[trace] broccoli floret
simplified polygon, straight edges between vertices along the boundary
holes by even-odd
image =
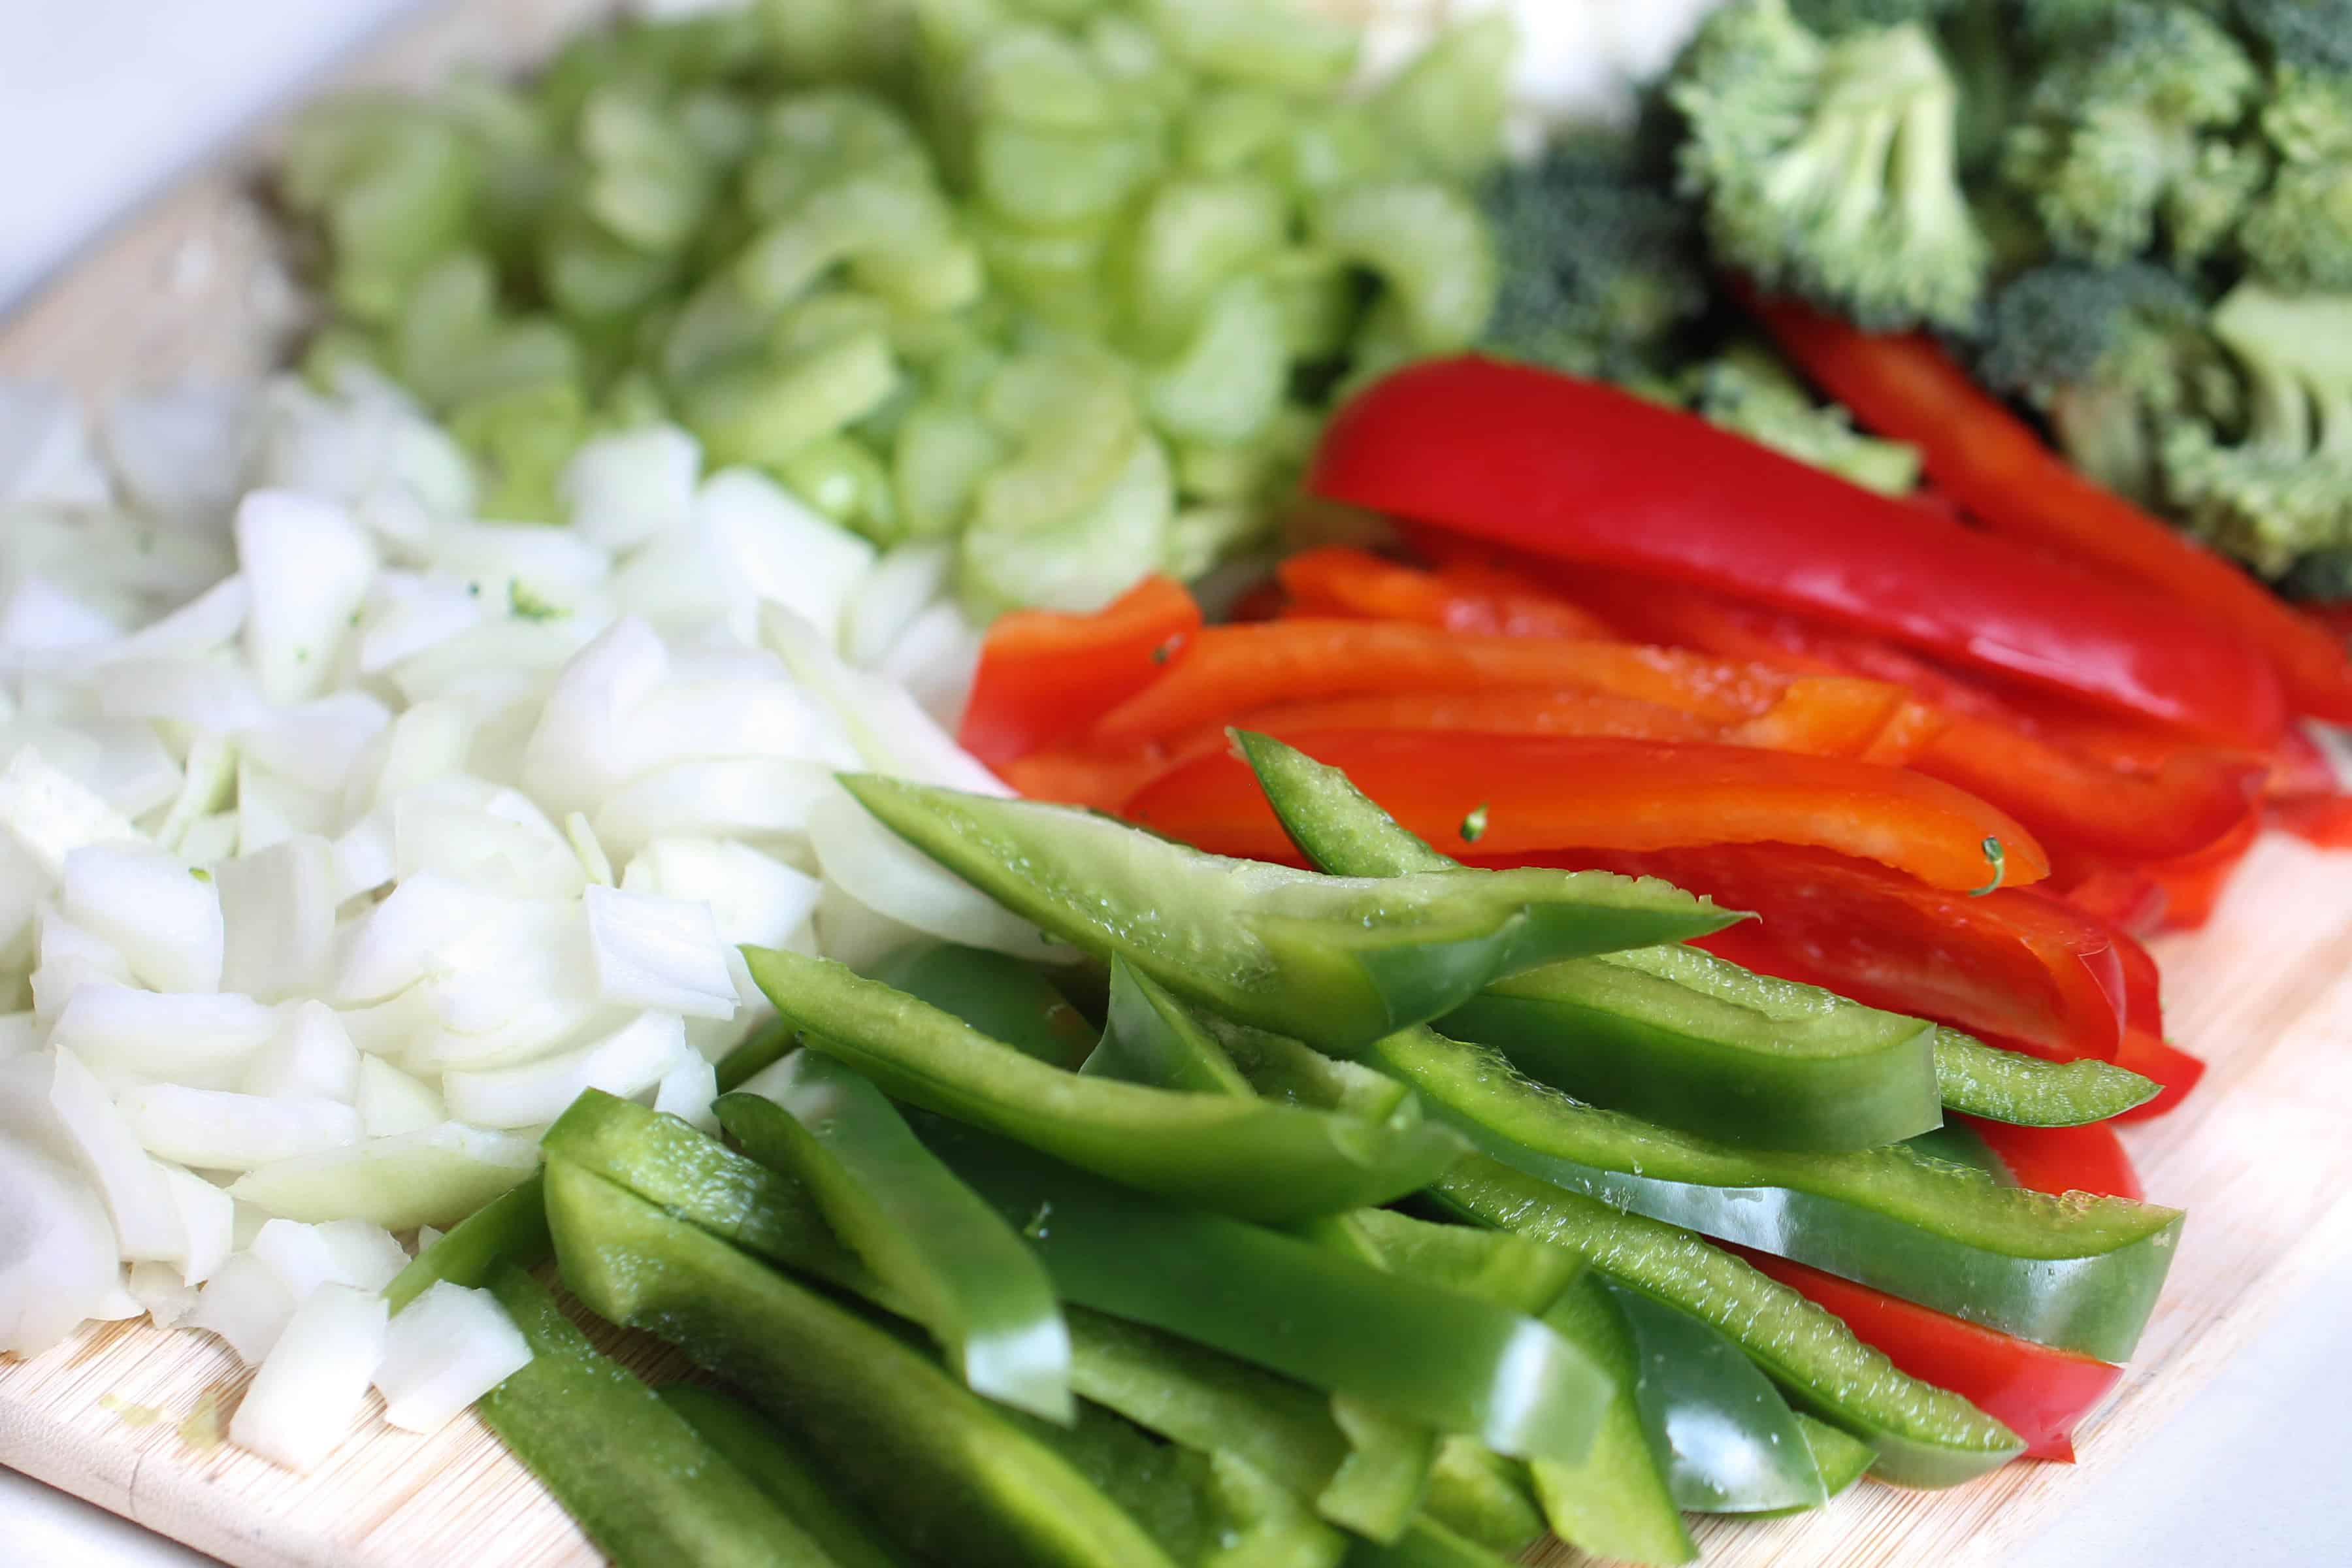
[[[1919,449],[1907,444],[1866,437],[1854,429],[1850,413],[1841,405],[1819,404],[1794,374],[1769,349],[1751,341],[1734,343],[1725,353],[1685,373],[1679,384],[1692,409],[1711,422],[1802,462],[1834,473],[1853,483],[1887,495],[1903,496],[1917,487],[1922,460]]]
[[[2165,442],[2161,455],[2171,496],[2190,530],[2266,576],[2280,577],[2305,554],[2352,544],[2352,294],[2286,296],[2251,282],[2240,285],[2214,309],[2210,329],[2237,362],[2247,387],[2242,435],[2231,445],[2218,429],[2197,420],[2177,425]]]
[[[2224,353],[2206,331],[2204,305],[2182,282],[2160,268],[2137,262],[2109,269],[2062,263],[2040,267],[2020,276],[1995,293],[1988,311],[1977,371],[1986,384],[2039,407],[2074,464],[2108,488],[2152,504],[2161,498],[2158,447],[2166,431],[2182,416],[2211,417],[2229,409],[2235,384]]]
[[[1555,144],[1537,163],[1500,174],[1488,184],[1484,202],[1496,234],[1502,276],[1496,309],[1482,345],[1488,352],[1582,374],[1622,379],[1650,374],[1675,358],[1674,344],[1711,303],[1709,278],[1695,212],[1646,174],[1640,148],[1629,142],[1588,139]]]
[[[2279,168],[2272,183],[2247,215],[2239,235],[2240,249],[2255,278],[2287,291],[2352,289],[2352,71],[2284,63],[2274,68],[2270,93],[2259,118],[2264,138],[2280,157]]]
[[[2352,546],[2320,550],[2302,558],[2274,584],[2283,595],[2298,600],[2336,603],[2352,600]]]
[[[2178,266],[2193,266],[2225,241],[2267,174],[2268,155],[2258,143],[2231,137],[2262,81],[2254,61],[2223,28],[2191,8],[2177,5],[2116,7],[2096,41],[2055,54],[2029,93],[2026,118],[2011,132],[2003,162],[2004,175],[2030,197],[2059,253],[2101,265],[2116,265],[2162,245]]]
[[[2273,59],[2283,65],[2320,71],[2352,72],[2352,0],[2234,0],[2233,16],[2241,29],[2257,41]]]
[[[1790,11],[1802,25],[1826,37],[1835,37],[1851,32],[1895,26],[1913,22],[1932,22],[1954,9],[1963,0],[1790,0]]]
[[[1895,330],[1920,322],[1965,325],[1976,309],[1985,279],[1987,249],[1958,185],[1956,144],[1957,88],[1927,33],[1916,24],[1825,41],[1798,23],[1783,0],[1746,0],[1712,15],[1677,67],[1667,95],[1688,123],[1680,160],[1683,188],[1704,198],[1708,236],[1717,258],[1768,288],[1791,289],[1873,329]]]

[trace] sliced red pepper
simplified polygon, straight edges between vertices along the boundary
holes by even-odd
[[[2162,596],[2052,559],[2045,552],[1951,524],[1616,388],[1535,368],[1472,358],[1424,363],[1392,374],[1348,404],[1328,427],[1310,483],[1318,494],[1573,562],[1615,565],[1740,595],[1872,632],[1953,662],[2059,690],[2234,743],[2268,748],[2284,727],[2285,705],[2271,662],[2240,636]]]
[[[2335,849],[2352,848],[2352,796],[2329,795],[2288,800],[2278,803],[2270,809],[2270,818],[2277,826],[2319,847]]]
[[[1621,642],[1454,635],[1422,625],[1334,619],[1303,619],[1204,628],[1160,680],[1103,716],[1090,732],[1094,742],[1116,745],[1181,736],[1241,713],[1282,703],[1353,696],[1531,689],[1600,691],[1669,706],[1713,721],[1728,723],[1762,714],[1787,690],[1792,678],[1781,671],[1675,649],[1644,647]]]
[[[2024,1457],[2073,1463],[2072,1434],[2080,1421],[2105,1398],[2124,1371],[2120,1366],[2008,1335],[1786,1259],[1737,1247],[1730,1248],[1768,1276],[1800,1292],[1845,1322],[1857,1338],[1881,1351],[1906,1374],[1956,1393],[2008,1425],[2028,1442]]]
[[[1928,334],[1874,335],[1791,300],[1751,300],[1752,308],[1782,349],[1830,395],[1852,408],[1864,425],[1922,448],[1926,473],[1986,529],[2170,596],[2179,605],[2225,624],[2275,664],[2295,710],[2339,721],[2352,721],[2352,664],[2341,644],[2289,608],[2242,571],[2084,476],[2048,447],[2030,426],[1979,385]]]
[[[1724,728],[1675,708],[1602,691],[1507,690],[1422,692],[1339,698],[1277,705],[1235,715],[1229,721],[1234,726],[1283,737],[1339,730],[1472,732],[1498,735],[1569,735],[1684,742],[1712,742],[1724,734]]]
[[[2060,1059],[2113,1057],[2123,1032],[2126,985],[2106,930],[2056,901],[2031,897],[2031,889],[2005,889],[1980,899],[1934,889],[1869,864],[1789,846],[1769,845],[1633,855],[1545,856],[1544,863],[1655,875],[1763,917],[1706,939],[1698,945],[1759,972],[1824,987],[1873,1006],[1937,1020],[1982,1036],[2026,1040]]]
[[[1413,622],[1463,633],[1607,639],[1614,635],[1600,618],[1560,597],[1531,591],[1523,581],[1470,567],[1441,574],[1423,572],[1349,546],[1328,546],[1293,556],[1282,563],[1276,573],[1293,607],[1305,613]]]
[[[1459,735],[1337,731],[1285,737],[1316,759],[1340,769],[1408,828],[1450,853],[1472,852],[1483,858],[1532,857],[1566,849],[1638,852],[1767,842],[1813,846],[1872,858],[1933,887],[1970,890],[1996,879],[1984,845],[1998,839],[2007,880],[2030,883],[2046,875],[2047,857],[2011,817],[1956,790],[1901,769],[1735,747],[1550,736]],[[1126,815],[1146,826],[1221,854],[1280,860],[1295,853],[1248,768],[1228,752],[1202,756],[1157,780],[1129,803]]]
[[[1024,797],[1116,812],[1125,802],[1171,768],[1172,762],[1151,748],[1093,749],[1076,746],[1046,749],[1003,764],[997,770],[1003,781]]]
[[[2200,1081],[2209,1065],[2202,1059],[2155,1035],[2137,1029],[2127,1030],[2115,1058],[2116,1064],[2163,1085],[2162,1092],[2154,1099],[2118,1116],[2117,1121],[2143,1121],[2163,1116],[2177,1109]]]
[[[2133,868],[2098,867],[2073,879],[2060,896],[2074,906],[2137,939],[2153,934],[2162,924],[2168,899],[2164,888],[2144,871]]]
[[[2168,900],[2167,930],[2198,930],[2208,922],[2240,864],[2259,838],[2263,818],[2252,813],[2231,833],[2208,848],[2181,859],[2146,866],[2145,870],[2165,889]]]
[[[1016,612],[996,620],[988,633],[960,737],[962,745],[994,766],[1074,736],[1104,713],[1156,681],[1202,625],[1200,607],[1179,582],[1154,575],[1096,616],[1074,616],[1045,611]]]
[[[2336,795],[2340,786],[2333,763],[2322,747],[2305,730],[2290,728],[2273,755],[2273,772],[2266,793],[2267,798],[2276,801]]]
[[[2138,1176],[2113,1128],[2105,1122],[2065,1128],[2022,1127],[1964,1116],[1958,1118],[1979,1135],[2021,1187],[2054,1194],[2078,1191],[2139,1201],[2145,1197]]]

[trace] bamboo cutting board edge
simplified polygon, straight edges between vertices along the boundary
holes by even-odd
[[[1977,1486],[1931,1495],[1869,1486],[1814,1515],[1781,1521],[1700,1521],[1696,1534],[1716,1568],[1999,1561],[2215,1375],[2305,1279],[2352,1248],[2352,1207],[2328,1213],[2352,1166],[2336,1131],[2352,1088],[2352,861],[2275,839],[2261,846],[2208,933],[2164,944],[2168,999],[2178,1038],[2213,1058],[2210,1084],[2179,1114],[2127,1134],[2153,1196],[2196,1199],[2171,1285],[2116,1400],[2086,1428],[2082,1467],[2016,1466]],[[423,1439],[371,1426],[312,1475],[294,1477],[217,1440],[246,1379],[225,1345],[203,1336],[110,1324],[32,1362],[0,1359],[0,1460],[243,1568],[400,1567],[446,1557],[483,1567],[594,1563],[596,1555],[561,1511],[473,1416]],[[253,175],[273,138],[267,131],[113,236],[0,330],[0,374],[53,379],[94,400],[165,379],[247,379],[278,365],[306,321],[294,258],[279,241]],[[541,57],[569,30],[612,9],[610,0],[499,0],[494,5],[443,4],[352,67],[337,86],[427,82],[459,63],[509,70]],[[1448,0],[1325,0],[1331,6],[1401,25],[1445,13]],[[662,1348],[606,1331],[605,1341],[638,1366],[673,1373],[683,1364]],[[1581,1559],[1555,1542],[1530,1561],[1564,1564]]]

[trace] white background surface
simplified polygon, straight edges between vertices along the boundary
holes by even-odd
[[[413,0],[0,0],[0,306],[21,293],[235,130],[360,43]],[[2352,1563],[2352,1210],[2340,1210],[2341,1222],[2310,1242],[2311,1281],[2248,1353],[2121,1466],[2084,1475],[2080,1495],[2062,1522],[2006,1568],[2097,1568],[2180,1563],[2216,1568]],[[6,1470],[0,1470],[0,1568],[178,1568],[207,1561]],[[1540,12],[1578,0],[1527,0]],[[2193,1193],[2157,1194],[2194,1206]]]

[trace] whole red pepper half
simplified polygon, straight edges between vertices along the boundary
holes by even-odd
[[[994,766],[1076,734],[1105,712],[1152,683],[1202,624],[1201,609],[1182,585],[1169,577],[1150,577],[1096,616],[1076,616],[1047,611],[1019,611],[998,619],[988,632],[960,736],[963,747]]]
[[[1927,334],[1875,335],[1792,300],[1750,300],[1751,310],[1790,357],[1832,396],[1850,406],[1864,426],[1921,448],[1927,476],[1985,530],[2055,552],[2120,579],[2147,586],[2231,626],[2274,663],[2295,710],[2338,721],[2352,721],[2352,664],[2341,641],[2288,607],[2245,573],[2077,471],[2000,400],[1983,389]]]
[[[2108,928],[2035,889],[2003,889],[1980,898],[1930,887],[1869,863],[1782,843],[1632,854],[1588,852],[1541,857],[1542,864],[1656,876],[1761,917],[1696,943],[1753,971],[1815,985],[1885,1010],[1927,1018],[2000,1041],[2030,1043],[2035,1053],[2063,1059],[2115,1057],[2125,1031],[2126,981]]]
[[[2079,1423],[2108,1395],[2123,1372],[2120,1366],[2005,1334],[1786,1259],[1734,1247],[1730,1248],[1765,1274],[1801,1293],[1845,1322],[1857,1338],[1881,1351],[1905,1373],[1962,1395],[2011,1427],[2027,1441],[2026,1458],[2070,1463],[2075,1458],[2071,1436]]]
[[[1720,590],[1861,628],[1968,668],[1989,670],[2233,743],[2267,749],[2284,730],[2286,705],[2271,662],[2238,633],[2203,619],[2195,609],[1863,489],[1685,415],[1593,381],[1474,357],[1424,363],[1393,374],[1354,398],[1328,426],[1309,483],[1323,497],[1568,561],[1616,566]]]
[[[1895,886],[1966,890],[2002,879],[2030,882],[2046,874],[2047,856],[2011,818],[1969,795],[1907,771],[1837,758],[1798,755],[1742,747],[1565,736],[1338,731],[1283,737],[1317,760],[1339,769],[1405,826],[1450,855],[1507,859],[1568,852],[1651,852],[1708,847],[1702,862],[1747,844],[1811,845],[1877,859],[1895,870],[1880,874]],[[1136,822],[1218,854],[1277,860],[1297,855],[1245,763],[1223,749],[1166,773],[1129,802],[1124,814]],[[1989,841],[2001,847],[1998,868],[1987,857]]]

